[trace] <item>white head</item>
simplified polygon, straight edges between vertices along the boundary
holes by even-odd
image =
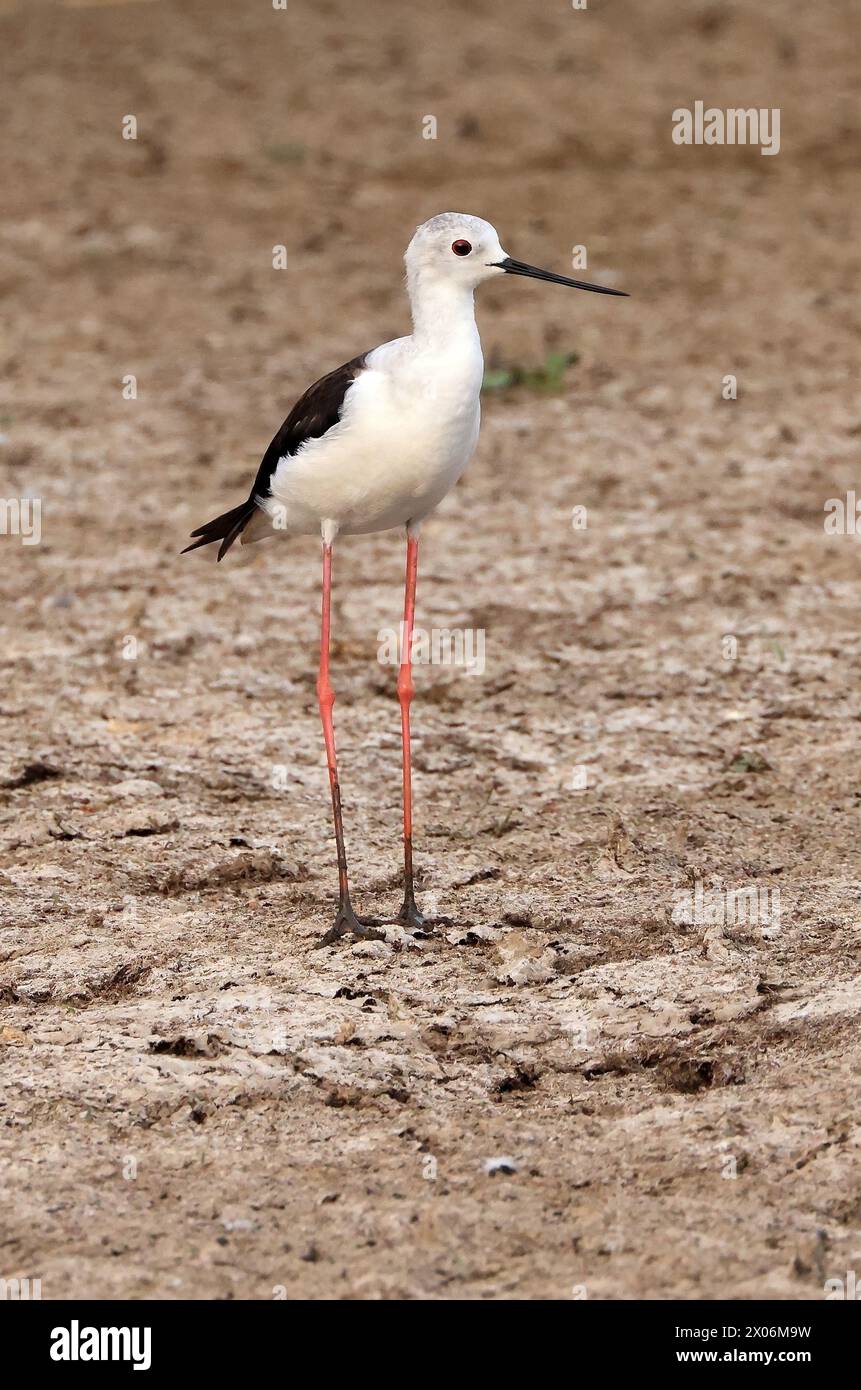
[[[405,260],[411,297],[429,293],[444,294],[446,289],[463,290],[470,294],[481,282],[507,274],[520,275],[607,294],[620,296],[623,292],[578,281],[513,260],[502,248],[495,228],[488,222],[472,215],[448,212],[437,215],[418,227],[406,251]]]
[[[484,280],[499,276],[504,272],[498,267],[506,258],[495,228],[484,219],[466,214],[442,213],[425,222],[416,229],[405,255],[408,282],[443,281],[472,290]]]

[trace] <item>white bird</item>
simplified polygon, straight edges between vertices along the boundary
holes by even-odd
[[[412,864],[412,811],[410,747],[411,657],[420,525],[461,477],[474,451],[479,433],[483,356],[474,314],[474,290],[483,282],[514,274],[616,296],[624,292],[575,280],[513,260],[506,254],[492,225],[476,216],[444,212],[418,227],[407,248],[405,262],[413,331],[353,359],[313,384],[297,402],[266,451],[247,500],[193,532],[190,550],[219,541],[219,561],[238,537],[243,544],[274,535],[321,535],[323,564],[321,642],[317,690],[330,781],[339,875],[339,905],[336,918],[321,945],[350,933],[357,937],[380,937],[375,925],[357,918],[350,901],[332,713],[335,696],[329,678],[330,605],[333,544],[338,536],[406,527],[407,553],[401,660],[397,688],[401,711],[403,752],[404,900],[397,921],[416,931],[428,926],[415,903]]]

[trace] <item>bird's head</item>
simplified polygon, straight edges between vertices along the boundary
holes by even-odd
[[[405,253],[408,284],[429,283],[459,285],[471,291],[485,281],[507,274],[543,280],[575,288],[611,295],[624,296],[625,292],[576,280],[514,260],[502,249],[496,229],[487,221],[468,214],[442,213],[419,225]]]

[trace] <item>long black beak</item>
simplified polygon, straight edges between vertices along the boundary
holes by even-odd
[[[492,264],[508,273],[560,284],[583,290],[622,297],[629,297],[626,292],[568,278],[506,257],[504,260]]]

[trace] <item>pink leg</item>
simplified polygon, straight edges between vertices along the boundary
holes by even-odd
[[[381,938],[382,934],[357,918],[350,903],[347,866],[343,829],[340,790],[332,713],[335,697],[329,678],[332,545],[323,541],[322,607],[320,661],[317,688],[318,702],[324,737],[331,793],[336,843],[339,884],[339,907],[335,922],[318,944],[325,945],[350,932],[359,937]]]
[[[414,622],[418,559],[418,537],[407,532],[407,543],[404,612],[401,662],[397,684],[401,715],[403,758],[403,810],[405,875],[404,880],[404,900],[399,916],[399,921],[415,926],[424,926],[424,919],[416,906],[414,895],[412,855],[412,805],[410,727],[410,707],[414,691],[412,676],[412,639]]]

